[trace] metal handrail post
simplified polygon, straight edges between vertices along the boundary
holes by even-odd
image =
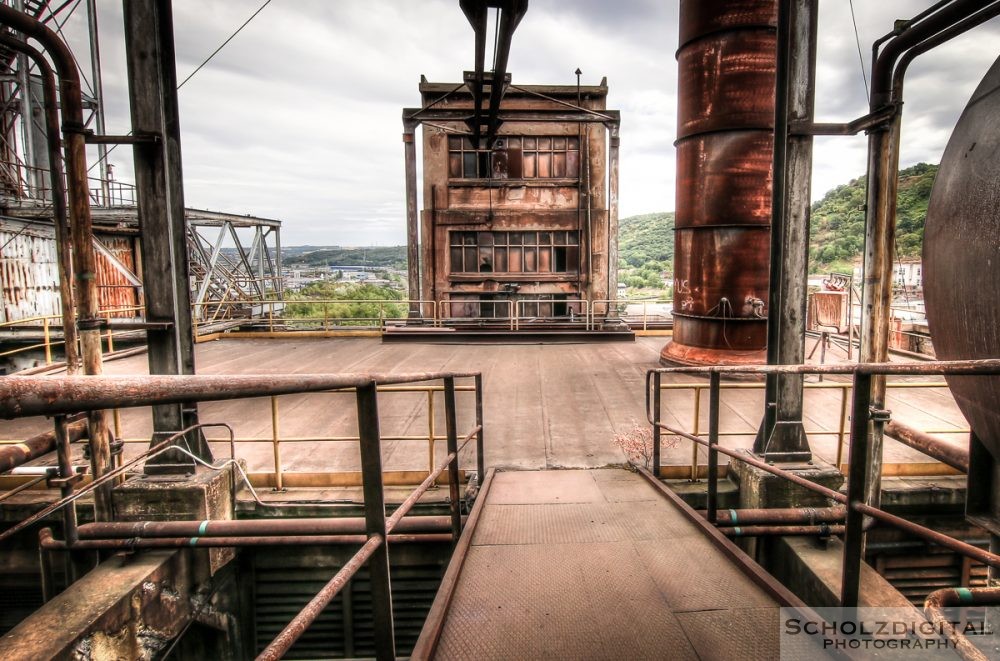
[[[483,380],[481,374],[476,374],[474,378],[475,385],[476,411],[476,423],[479,428],[477,435],[477,478],[478,486],[481,487],[485,478],[484,434],[483,415]]]
[[[428,448],[429,464],[428,473],[433,472],[435,464],[435,454],[436,450],[435,446],[436,438],[435,421],[434,398],[434,389],[427,389],[428,405]]]
[[[859,372],[854,375],[847,492],[848,507],[846,511],[841,594],[841,606],[847,608],[856,608],[858,604],[861,569],[864,547],[864,515],[852,506],[856,502],[864,503],[868,484],[869,466],[869,439],[868,430],[870,414],[871,375]]]
[[[710,377],[709,439],[708,463],[707,520],[711,523],[716,523],[718,479],[717,473],[718,461],[718,455],[717,448],[719,441],[720,382],[722,378],[718,372],[711,372]]]
[[[447,450],[449,454],[456,453],[454,458],[448,465],[449,478],[449,500],[452,522],[453,544],[457,544],[462,530],[460,503],[457,432],[456,402],[454,377],[444,377],[444,394],[447,432]]]
[[[46,317],[43,320],[43,330],[45,350],[45,357],[46,365],[52,365],[52,356],[49,317]]]
[[[280,445],[278,400],[276,396],[271,396],[271,415],[272,437],[275,477],[275,482],[274,491],[283,491],[283,476],[281,462]]]
[[[653,380],[653,429],[652,452],[653,474],[655,477],[660,478],[661,448],[661,429],[660,425],[661,407],[661,373],[655,372]]]
[[[386,522],[383,487],[383,474],[376,383],[373,381],[356,389],[366,530],[370,542],[374,538],[386,539]],[[373,614],[375,657],[380,661],[394,661],[396,656],[390,578],[388,543],[384,541],[373,553],[369,561],[370,584]]]
[[[847,414],[847,386],[841,386],[841,401],[838,431],[838,443],[836,457],[836,467],[839,472],[842,464]]]
[[[694,389],[695,400],[694,398],[693,429],[693,434],[700,437],[700,423],[702,387],[696,386]],[[690,480],[695,483],[698,479],[698,444],[692,443],[692,460],[690,471]]]

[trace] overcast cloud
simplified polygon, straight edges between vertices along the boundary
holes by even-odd
[[[281,219],[283,244],[387,245],[405,243],[401,108],[419,104],[417,86],[421,73],[434,82],[456,81],[473,63],[473,33],[455,0],[275,0],[180,91],[183,162],[187,206]],[[677,3],[670,0],[533,0],[514,37],[509,68],[516,84],[575,84],[574,69],[581,68],[583,84],[596,84],[606,75],[610,86],[609,105],[622,111],[620,215],[673,210],[675,170]],[[998,54],[1000,23],[996,20],[915,61],[908,74],[901,165],[939,161],[956,120],[976,85]],[[865,113],[868,105],[847,1],[821,0],[817,109],[818,121],[847,121]],[[174,0],[178,79],[183,79],[261,5],[262,0]],[[120,0],[100,0],[99,7],[108,131],[121,134],[129,130]],[[867,140],[863,137],[816,140],[813,197],[864,173]],[[930,4],[930,0],[854,0],[867,69],[871,42],[891,28],[893,19],[912,16]],[[123,147],[110,157],[120,179],[131,180],[131,153]]]

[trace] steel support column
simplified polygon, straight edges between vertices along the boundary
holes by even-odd
[[[620,125],[616,123],[608,124],[609,138],[608,171],[608,288],[607,298],[609,299],[607,314],[609,319],[617,315],[617,293],[619,250],[618,240],[619,230],[619,171],[620,149]]]
[[[194,351],[181,163],[179,119],[171,0],[133,0],[123,4],[132,124],[134,135],[154,138],[135,144],[134,154],[147,318],[150,322],[170,322],[169,328],[147,330],[150,374],[194,374]],[[197,410],[194,404],[159,405],[153,408],[153,443],[167,435],[197,423]],[[165,472],[189,471],[192,464],[177,453],[164,453],[147,462],[146,470]],[[201,433],[197,432],[187,439],[188,446],[203,459],[211,460],[211,453]]]
[[[409,314],[410,319],[417,319],[421,317],[420,303],[415,302],[421,298],[420,279],[419,235],[420,229],[418,220],[415,131],[418,121],[404,118],[404,131],[403,135],[404,149],[407,239],[408,297],[410,299]]]
[[[380,537],[384,542],[373,552],[368,562],[369,569],[375,645],[375,657],[380,661],[394,660],[396,651],[394,637],[394,630],[390,581],[390,567],[387,538],[383,485],[383,473],[376,383],[357,387],[357,404],[366,530],[368,538]]]
[[[99,314],[99,300],[96,283],[96,257],[92,248],[92,220],[90,210],[82,100],[80,78],[72,53],[58,35],[42,23],[5,5],[0,5],[0,24],[23,33],[25,37],[37,40],[51,58],[59,78],[68,206],[73,248],[73,262],[78,308],[77,323],[82,350],[84,374],[98,375],[102,374],[101,321]],[[95,478],[110,471],[110,431],[104,410],[92,410],[88,415],[91,464]],[[101,520],[109,519],[111,510],[110,486],[95,492],[95,517]]]
[[[778,12],[775,137],[774,141],[767,356],[769,364],[803,364],[805,355],[808,255],[813,138],[809,135],[789,135],[789,126],[793,123],[813,121],[814,111],[818,0],[779,0]],[[767,376],[765,417],[754,447],[755,452],[775,461],[809,461],[812,456],[802,423],[803,376],[799,374],[775,374]]]

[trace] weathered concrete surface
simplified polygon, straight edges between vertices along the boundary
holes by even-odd
[[[776,578],[808,604],[815,607],[839,607],[842,575],[843,544],[838,538],[831,539],[828,545],[822,547],[814,538],[798,537],[784,537],[775,539],[770,550],[774,565],[768,568]],[[909,601],[873,568],[862,562],[859,607],[913,608]]]
[[[199,374],[307,374],[358,371],[406,372],[432,370],[480,370],[484,373],[487,462],[490,466],[535,469],[558,467],[598,467],[624,460],[611,442],[615,434],[645,422],[643,396],[646,370],[657,366],[662,337],[640,337],[633,343],[542,345],[461,345],[381,344],[377,338],[329,338],[224,340],[196,345]],[[281,397],[279,430],[284,437],[356,435],[356,405],[351,394],[317,394]],[[252,472],[273,470],[270,405],[267,399],[201,404],[201,421],[224,421],[233,425],[238,438],[258,441],[237,443],[237,455],[246,459]],[[889,406],[897,418],[921,429],[963,428],[966,424],[946,389],[924,390],[890,390]],[[359,460],[357,442],[285,442],[281,447],[283,468],[292,471],[358,470]],[[763,410],[763,390],[725,390],[719,420],[722,436],[724,447],[750,447]],[[383,435],[427,435],[427,402],[424,393],[386,393],[380,396]],[[806,389],[806,430],[839,428],[840,390]],[[385,441],[383,459],[386,470],[425,470],[428,463],[427,440]],[[690,389],[664,393],[664,422],[690,431],[693,427],[694,397]],[[151,435],[149,410],[135,409],[122,411],[124,437],[144,441],[127,449],[136,453]],[[39,418],[0,422],[0,438],[23,438],[51,428],[48,421]],[[885,448],[885,463],[926,462],[924,455],[888,439]],[[108,374],[145,374],[148,366],[145,355],[107,363]],[[809,434],[814,453],[830,463],[836,458],[836,434]],[[691,444],[683,440],[673,448],[664,448],[663,464],[685,465],[691,461]],[[471,428],[472,394],[459,392],[459,430]],[[436,434],[444,435],[443,400],[439,392],[435,397]],[[676,375],[667,382],[707,385],[706,380]],[[707,392],[701,404],[701,433],[707,431]],[[212,444],[217,456],[229,456],[227,443]],[[436,442],[437,457],[444,456],[444,440]],[[470,447],[463,455],[463,466],[475,455]],[[705,448],[699,450],[699,463],[706,464]],[[52,463],[48,456],[32,463]]]
[[[230,520],[234,518],[233,479],[233,467],[229,466],[221,470],[214,470],[198,467],[195,473],[187,476],[167,475],[142,475],[131,478],[112,492],[116,521],[210,520]],[[199,581],[206,579],[235,557],[235,551],[231,548],[198,549],[195,554],[199,559],[196,565],[199,569],[207,569],[209,573],[195,577]]]
[[[69,589],[54,598],[0,639],[0,658],[10,661],[62,658],[89,659],[151,659],[179,632],[191,615],[189,557],[185,552],[163,551],[144,553],[124,561],[112,558],[84,576]]]

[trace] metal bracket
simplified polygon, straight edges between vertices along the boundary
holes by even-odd
[[[86,144],[110,144],[114,145],[123,144],[159,144],[162,140],[160,134],[150,133],[139,133],[132,135],[98,135],[89,130],[84,133]]]
[[[85,476],[81,469],[78,468],[75,473],[67,477],[59,477],[54,473],[47,477],[46,482],[48,488],[57,488],[61,489],[67,486],[74,486],[78,483],[83,480]]]
[[[108,327],[108,321],[104,318],[79,318],[76,323],[77,329],[81,331],[104,330]]]
[[[869,418],[872,422],[884,424],[890,421],[891,417],[891,410],[885,409],[881,409],[874,407],[870,407]]]

